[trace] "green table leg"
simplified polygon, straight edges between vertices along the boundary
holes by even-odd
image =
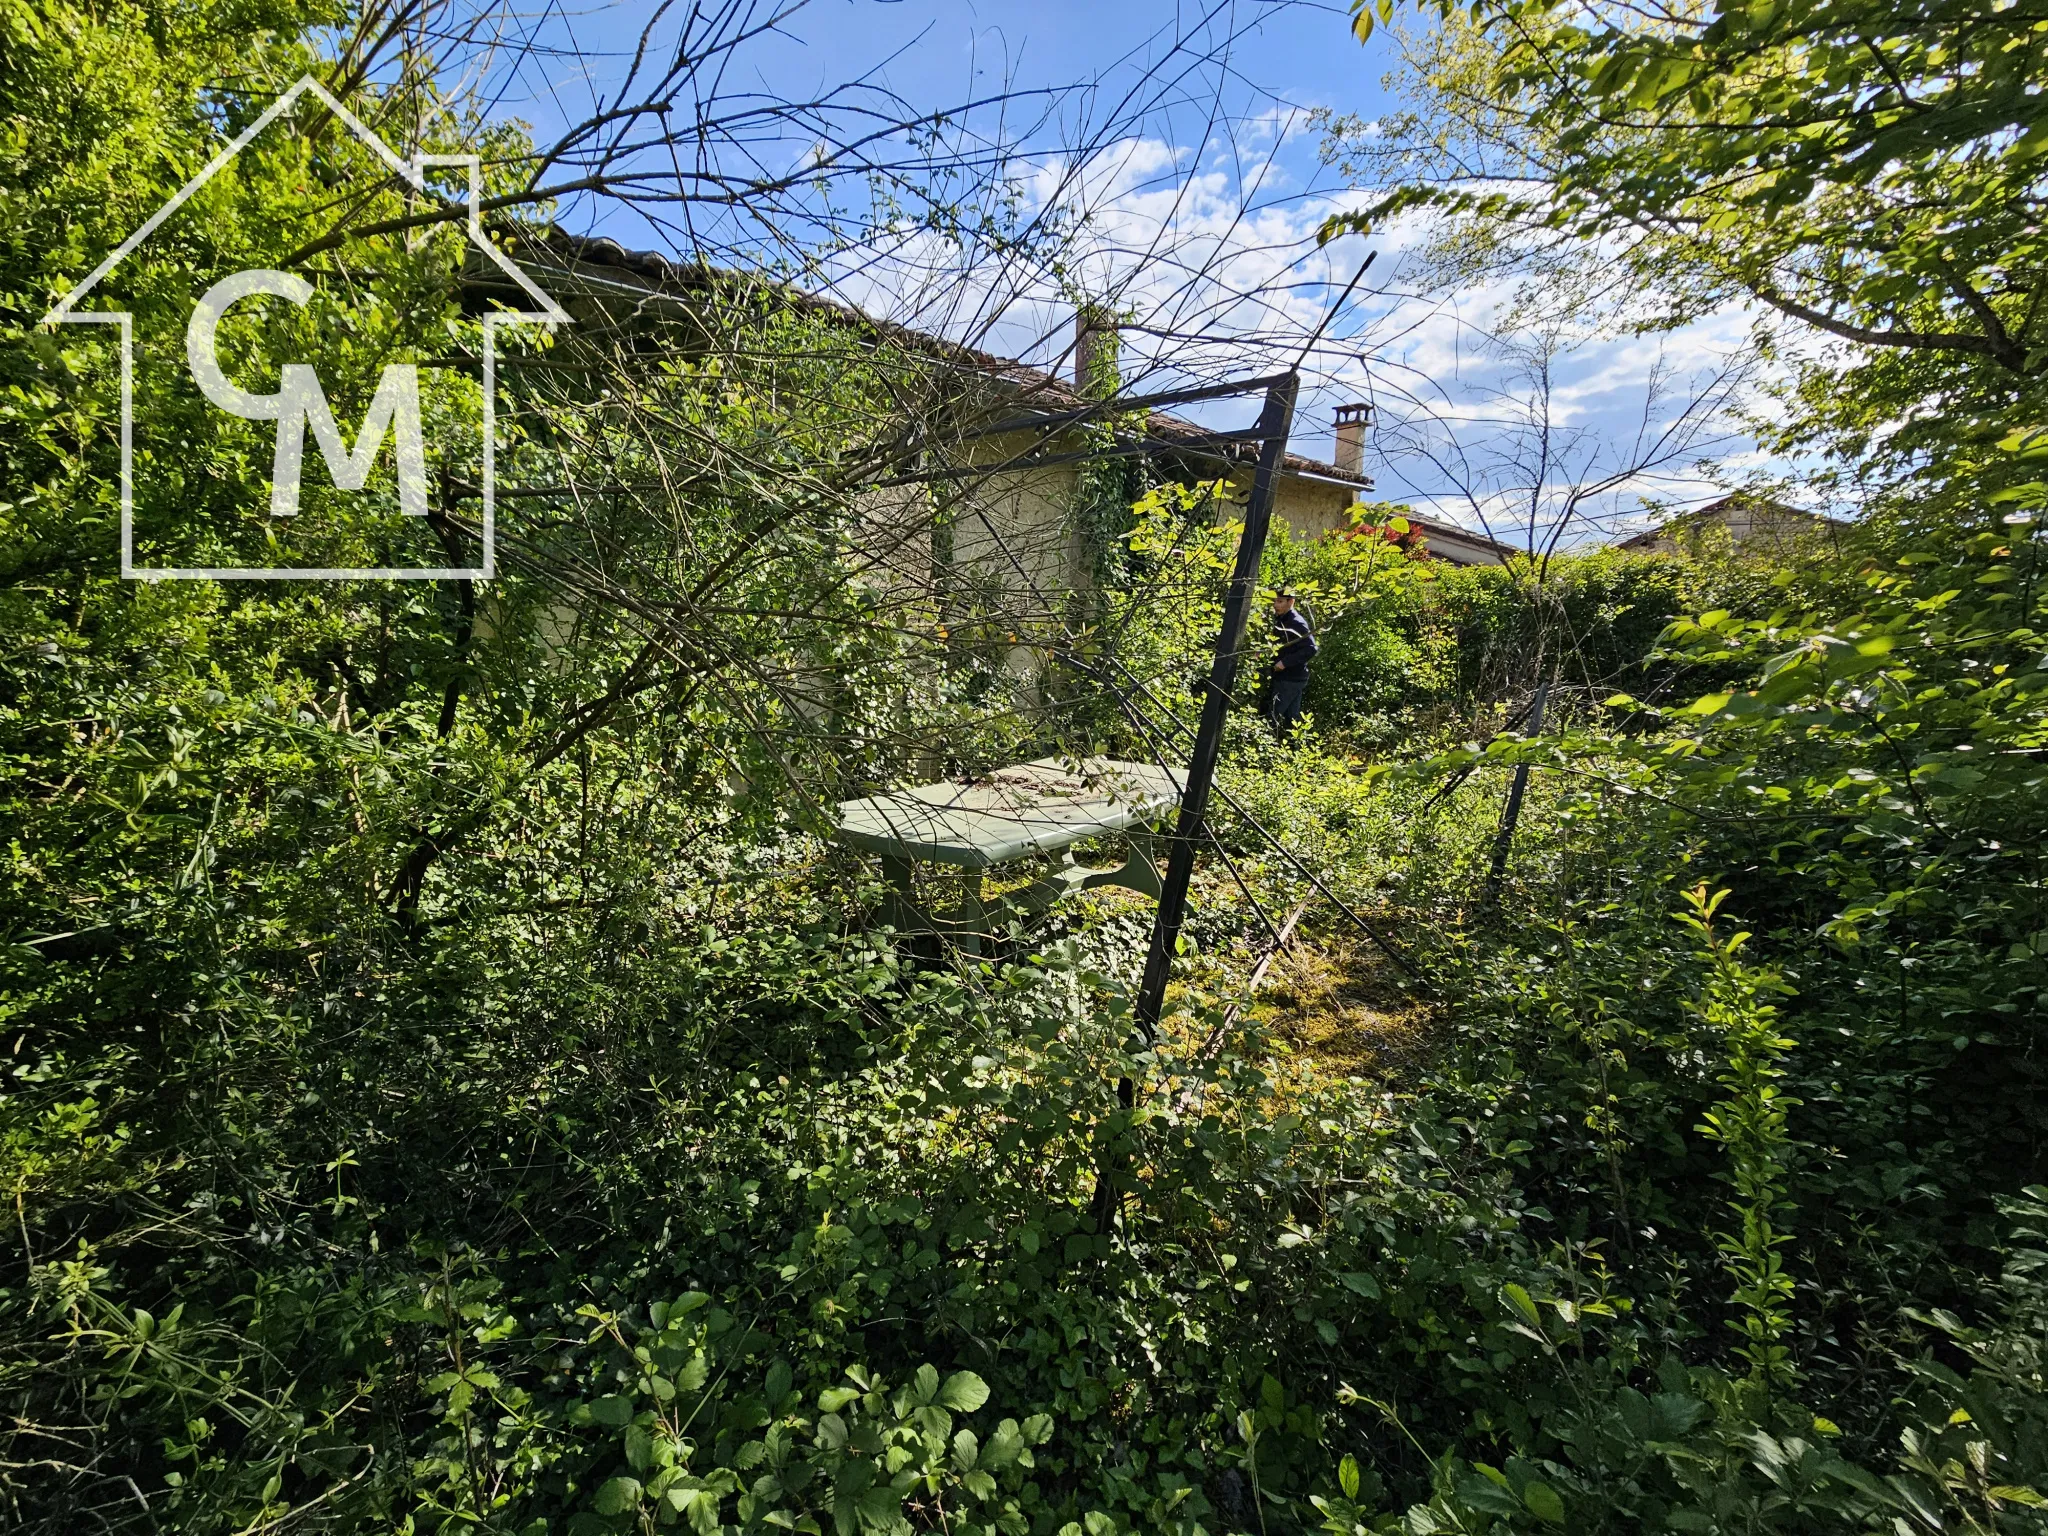
[[[1030,917],[1041,915],[1061,901],[1085,888],[1088,878],[1096,872],[1077,865],[1069,855],[1053,869],[1030,885],[1006,898],[1008,905],[1020,915]]]
[[[1058,866],[1025,888],[992,902],[984,897],[980,871],[962,871],[937,878],[957,887],[957,898],[941,915],[919,900],[912,861],[901,856],[881,855],[884,875],[891,890],[884,907],[884,920],[900,931],[948,940],[969,954],[984,954],[987,942],[1001,934],[1012,918],[1033,919],[1079,891],[1107,886],[1126,888],[1156,900],[1161,894],[1160,866],[1162,835],[1150,828],[1131,828],[1126,833],[1128,848],[1124,864],[1109,868],[1090,868],[1076,864],[1069,853]]]
[[[890,889],[883,908],[883,920],[901,933],[951,941],[970,954],[983,953],[985,939],[995,931],[997,912],[983,897],[981,872],[962,870],[931,878],[955,889],[943,912],[936,912],[920,899],[912,860],[899,856],[881,855],[884,877]]]
[[[1111,869],[1088,871],[1079,888],[1086,889],[1113,885],[1133,890],[1156,900],[1161,895],[1162,887],[1157,855],[1163,838],[1151,829],[1132,828],[1127,834],[1128,852],[1124,865]]]
[[[929,929],[930,920],[916,901],[915,883],[911,861],[898,856],[882,855],[881,862],[885,881],[889,887],[889,893],[884,902],[882,916],[886,924],[903,932],[917,932]]]

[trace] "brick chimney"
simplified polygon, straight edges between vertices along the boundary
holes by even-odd
[[[1113,312],[1101,306],[1083,305],[1077,308],[1075,317],[1074,380],[1076,389],[1085,394],[1094,391],[1113,394],[1119,382],[1120,341],[1117,322]]]
[[[1370,423],[1371,407],[1363,403],[1352,403],[1337,407],[1335,414],[1335,465],[1347,474],[1362,476],[1365,438]]]

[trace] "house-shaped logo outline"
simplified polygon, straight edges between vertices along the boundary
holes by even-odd
[[[401,157],[309,74],[291,87],[156,211],[148,220],[46,313],[41,324],[103,324],[119,326],[121,337],[121,576],[129,580],[325,580],[380,579],[406,580],[491,579],[495,573],[495,401],[497,329],[504,324],[565,324],[572,318],[484,235],[480,222],[480,162],[476,155]],[[316,98],[397,175],[423,194],[427,167],[462,166],[468,169],[466,233],[470,241],[537,303],[534,311],[497,311],[483,316],[482,399],[481,564],[474,567],[382,567],[358,568],[264,567],[135,567],[133,560],[133,313],[124,311],[76,312],[76,304],[164,222],[273,123],[309,95]]]

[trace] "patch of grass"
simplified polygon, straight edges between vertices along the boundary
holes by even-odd
[[[1360,937],[1347,929],[1309,935],[1298,933],[1290,949],[1277,958],[1252,1006],[1251,1015],[1283,1049],[1313,1064],[1319,1071],[1340,1076],[1380,1076],[1408,1083],[1424,1069],[1431,1053],[1432,1008],[1399,985],[1399,974]]]

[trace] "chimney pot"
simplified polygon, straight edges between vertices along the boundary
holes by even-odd
[[[1335,464],[1344,473],[1362,477],[1365,437],[1370,425],[1371,406],[1364,403],[1350,403],[1338,407],[1335,414]]]
[[[1117,386],[1120,343],[1117,323],[1111,311],[1097,306],[1084,305],[1075,310],[1074,384],[1084,394],[1092,388],[1104,388],[1113,393]]]

